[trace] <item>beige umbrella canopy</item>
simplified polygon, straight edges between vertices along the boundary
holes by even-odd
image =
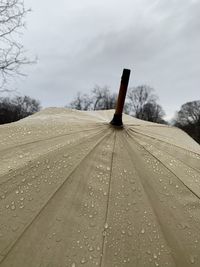
[[[123,266],[136,267],[166,266],[171,267],[200,266],[200,150],[199,145],[183,132],[176,128],[143,121],[124,115],[124,128],[115,128],[109,124],[113,114],[112,110],[107,111],[83,112],[59,108],[50,108],[15,123],[0,126],[0,267],[75,267],[80,266],[119,267]]]

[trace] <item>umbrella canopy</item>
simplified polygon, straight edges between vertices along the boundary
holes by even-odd
[[[51,107],[15,123],[0,126],[0,267],[71,267],[84,266],[115,267],[128,266],[132,267],[148,266],[169,266],[200,266],[200,146],[186,134],[177,128],[143,121],[124,115],[124,128],[116,128],[109,124],[114,111],[88,111],[84,112]]]

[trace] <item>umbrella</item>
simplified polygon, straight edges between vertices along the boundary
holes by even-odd
[[[7,267],[58,267],[97,266],[101,267],[142,266],[169,266],[200,266],[200,152],[199,145],[184,132],[174,127],[139,120],[127,115],[123,115],[124,127],[116,127],[109,123],[113,115],[114,110],[100,111],[78,111],[61,108],[48,108],[33,115],[15,123],[0,126],[0,156],[1,160],[0,177],[0,267]]]

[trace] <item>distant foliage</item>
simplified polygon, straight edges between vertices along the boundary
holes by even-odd
[[[17,96],[13,98],[4,97],[6,98],[0,98],[0,124],[8,123],[16,121],[26,117],[40,110],[41,106],[39,101],[31,98],[28,96]]]
[[[91,109],[92,101],[90,97],[86,94],[81,94],[79,91],[77,95],[77,96],[69,105],[70,108],[80,110],[89,110]]]
[[[137,118],[144,120],[160,123],[166,123],[163,118],[165,114],[161,106],[157,102],[158,97],[153,93],[153,89],[147,86],[139,86],[135,88],[130,88],[127,97],[126,102],[124,108],[124,113],[129,114]],[[70,103],[69,107],[74,109],[83,110],[100,110],[115,109],[116,104],[117,100],[117,94],[111,93],[107,86],[102,87],[96,86],[91,92],[90,96],[86,94],[80,95],[82,94],[78,93],[76,98]]]
[[[158,97],[154,93],[154,89],[148,86],[144,85],[136,87],[133,88],[129,88],[127,99],[128,99],[128,103],[129,113],[135,117],[144,120],[159,123],[165,123],[166,125],[166,121],[163,118],[165,114],[165,113],[162,107],[157,103]]]
[[[165,113],[161,106],[155,102],[156,103],[146,103],[143,108],[143,113],[142,111],[141,119],[148,121],[164,124],[168,124],[167,123],[163,118],[165,115]]]
[[[112,94],[107,86],[102,87],[96,86],[92,91],[90,95],[78,93],[76,98],[69,104],[69,107],[74,109],[81,110],[99,110],[114,109],[115,107],[117,96],[116,94]]]
[[[109,89],[109,88],[105,86],[105,87],[102,88],[98,86],[96,86],[93,90],[92,92],[93,96],[92,95],[93,103],[93,110],[103,110],[114,109],[116,104],[117,96],[116,94],[112,94]]]
[[[200,143],[200,100],[195,101],[189,102],[188,102],[182,105],[180,109],[177,113],[174,122],[175,126],[176,126],[182,129],[186,132],[194,139],[199,143]]]

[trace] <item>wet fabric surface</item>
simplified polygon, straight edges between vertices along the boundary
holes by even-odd
[[[96,266],[103,267],[143,267],[164,266],[173,267],[200,266],[200,146],[186,134],[177,128],[146,122],[124,115],[124,129],[114,128],[108,125],[115,111],[107,111],[83,112],[57,108],[49,108],[18,122],[0,126],[0,267],[75,267],[79,266],[90,267]]]

